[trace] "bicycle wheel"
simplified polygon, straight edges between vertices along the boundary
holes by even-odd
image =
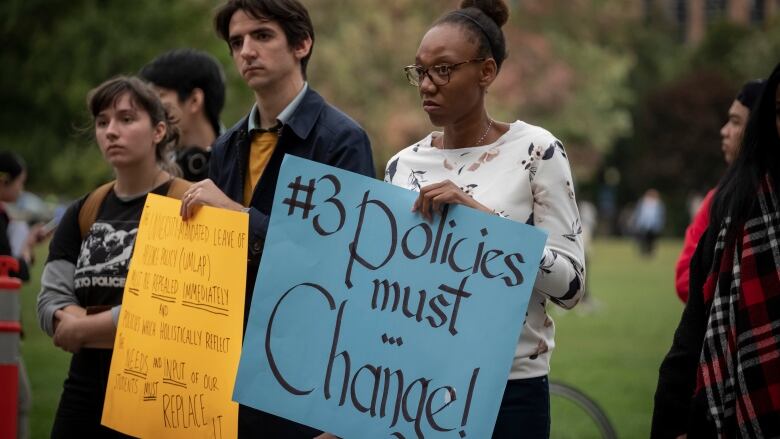
[[[593,438],[616,439],[617,435],[608,417],[598,404],[582,392],[572,386],[558,382],[550,381],[551,421],[551,439],[575,438],[580,439]]]

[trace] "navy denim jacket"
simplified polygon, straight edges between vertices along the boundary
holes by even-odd
[[[271,212],[272,203],[280,168],[284,154],[291,154],[375,178],[375,172],[369,139],[364,130],[352,119],[328,103],[310,87],[286,124],[282,127],[277,145],[254,191],[250,205],[249,241],[249,256],[250,266],[259,264]],[[226,195],[236,202],[243,203],[244,183],[251,138],[248,132],[248,115],[218,138],[212,148],[208,175]],[[248,274],[252,279],[252,287],[255,273]]]

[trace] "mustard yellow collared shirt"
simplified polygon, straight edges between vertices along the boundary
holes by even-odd
[[[244,184],[243,206],[249,207],[251,200],[255,188],[271,157],[278,141],[278,130],[271,131],[257,131],[253,132],[251,145],[249,154],[248,167]]]
[[[248,129],[252,138],[244,185],[243,206],[249,207],[255,189],[277,145],[281,128],[290,118],[302,100],[308,88],[308,83],[304,82],[303,86],[296,96],[277,117],[277,125],[267,130],[260,128],[259,123],[260,117],[257,105],[253,106],[249,116]]]

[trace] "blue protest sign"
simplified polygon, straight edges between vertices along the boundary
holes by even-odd
[[[234,393],[235,401],[346,438],[487,438],[491,435],[547,235],[538,229],[460,206],[450,206],[430,224],[410,210],[417,194],[376,180],[289,155],[284,160],[277,185],[270,224],[253,297]]]

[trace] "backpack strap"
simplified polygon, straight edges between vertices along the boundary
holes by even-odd
[[[168,189],[167,196],[173,198],[177,199],[181,199],[184,193],[193,183],[178,177],[174,177],[171,182]]]
[[[82,241],[95,221],[97,216],[98,210],[104,199],[115,184],[115,180],[100,186],[88,195],[80,209],[78,219]]]
[[[99,187],[90,193],[86,198],[80,210],[78,219],[81,235],[82,241],[86,236],[96,219],[99,208],[102,203],[115,184],[115,180]],[[171,180],[168,190],[167,196],[173,198],[180,199],[185,191],[193,184],[189,181],[176,177]]]

